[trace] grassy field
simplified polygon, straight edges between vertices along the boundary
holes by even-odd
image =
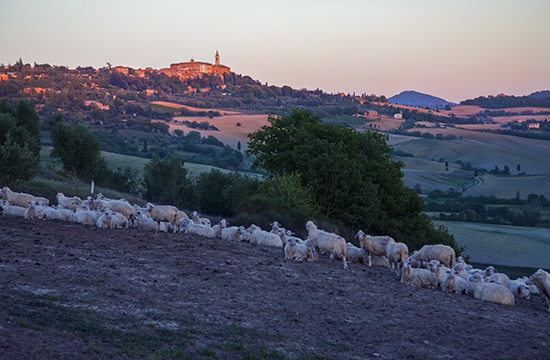
[[[484,264],[501,265],[512,267],[521,267],[550,269],[550,229],[517,227],[513,226],[483,224],[442,221],[434,221],[436,225],[444,224],[454,236],[458,245],[465,247],[464,255],[469,255],[472,262]]]
[[[137,171],[141,174],[146,163],[150,162],[150,159],[125,155],[103,151],[101,153],[110,169],[115,169],[120,168],[124,170],[127,167],[133,171]],[[200,173],[212,171],[213,168],[225,173],[231,172],[229,170],[218,168],[212,166],[200,164],[185,162],[184,167],[193,175],[199,175]],[[51,147],[43,147],[41,154],[41,159],[43,166],[54,166],[55,162],[49,155],[51,151]],[[245,173],[251,176],[259,177],[260,175],[253,173]]]

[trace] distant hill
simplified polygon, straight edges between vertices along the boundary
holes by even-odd
[[[534,98],[541,99],[550,98],[550,90],[543,90],[545,91],[540,91],[534,92],[527,96]]]
[[[423,108],[428,107],[431,109],[443,108],[446,105],[455,105],[455,104],[434,96],[413,91],[405,91],[393,96],[387,99],[390,103],[410,106],[423,107]]]

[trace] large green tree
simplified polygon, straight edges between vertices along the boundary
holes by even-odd
[[[40,160],[40,134],[38,124],[39,119],[32,104],[25,100],[21,100],[15,109],[10,101],[6,99],[0,99],[0,185],[11,185],[23,181],[30,180],[37,174]]]
[[[436,242],[448,243],[454,246],[454,240],[445,229],[435,229],[431,221],[422,214],[423,202],[413,190],[404,186],[402,179],[401,162],[394,161],[392,148],[387,144],[387,135],[374,131],[359,132],[353,129],[330,124],[323,124],[320,117],[314,116],[308,110],[293,110],[289,116],[267,118],[270,123],[254,133],[249,134],[248,154],[255,156],[254,166],[264,169],[274,174],[282,175],[295,173],[299,175],[304,186],[310,189],[317,206],[325,218],[341,221],[351,229],[357,230],[361,229],[368,233],[389,235],[414,247],[427,243]]]
[[[174,154],[170,157],[162,159],[154,153],[152,159],[144,166],[143,183],[145,191],[144,195],[147,200],[160,204],[170,204],[181,208],[186,207],[197,206],[198,200],[198,196],[187,170],[184,167],[184,162],[178,155]]]
[[[86,181],[88,181],[102,175],[101,170],[106,168],[105,163],[101,155],[99,138],[81,121],[75,121],[71,123],[65,123],[61,115],[57,115],[48,122],[53,148],[51,156],[60,159],[65,170],[77,178]]]

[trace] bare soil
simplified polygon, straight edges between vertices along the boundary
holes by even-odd
[[[444,293],[438,290],[409,287],[400,283],[388,269],[354,264],[343,270],[341,262],[323,257],[317,262],[302,263],[285,259],[281,250],[242,243],[208,239],[180,234],[151,233],[132,229],[105,229],[68,223],[1,217],[0,222],[0,359],[296,359],[548,359],[550,355],[550,316],[543,296],[517,300],[515,308],[486,303],[468,296]]]

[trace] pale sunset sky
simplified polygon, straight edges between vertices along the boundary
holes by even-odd
[[[194,60],[213,63],[216,50],[220,52],[221,62],[233,71],[272,85],[312,89],[319,88],[326,92],[362,93],[391,96],[406,90],[413,90],[437,96],[455,102],[476,97],[502,93],[519,96],[550,88],[550,0],[346,0],[330,1],[280,0],[276,1],[220,0],[189,1],[101,0],[94,1],[74,0],[0,0],[0,64],[13,64],[20,58],[26,63],[46,63],[53,65],[103,67],[108,63],[136,68],[166,68],[172,63]]]

